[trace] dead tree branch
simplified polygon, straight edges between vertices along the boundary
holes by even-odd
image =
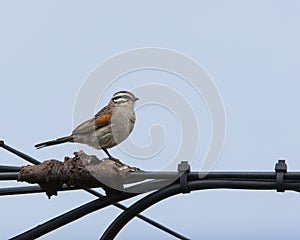
[[[18,175],[18,181],[34,184],[39,184],[40,186],[46,193],[49,198],[53,195],[57,195],[58,190],[60,190],[64,184],[78,188],[89,188],[100,187],[104,189],[107,195],[117,191],[122,191],[124,183],[126,183],[127,175],[131,172],[139,171],[139,168],[132,167],[117,161],[109,159],[105,159],[99,160],[95,155],[87,155],[82,151],[74,152],[74,158],[65,157],[64,161],[50,160],[45,161],[38,165],[30,165],[22,167]]]

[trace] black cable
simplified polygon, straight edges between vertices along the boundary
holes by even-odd
[[[123,194],[115,196],[101,198],[77,208],[58,217],[49,221],[13,238],[14,239],[28,239],[35,238],[43,235],[66,224],[75,220],[92,212],[117,202],[138,195],[133,193],[123,193]],[[276,181],[266,180],[267,181],[255,180],[242,180],[238,179],[232,180],[226,180],[222,179],[218,180],[205,180],[197,179],[199,180],[189,181],[188,183],[188,187],[190,191],[198,190],[219,188],[240,189],[245,189],[268,190],[276,189]],[[293,180],[287,180],[283,182],[285,190],[290,190],[299,191],[300,187],[300,182]],[[162,198],[168,197],[170,193],[164,193],[165,189],[176,186],[180,189],[180,184],[177,182],[171,185],[156,192],[154,192],[161,196],[151,203],[153,204],[158,201]],[[146,205],[140,206],[138,212],[134,211],[134,215],[137,214],[144,209],[150,206],[146,201]],[[134,216],[129,214],[127,217],[128,221]],[[123,213],[131,212],[133,210],[127,210]],[[176,194],[182,191],[177,189],[175,195]],[[111,228],[106,231],[110,234]],[[120,222],[125,224],[124,219]],[[147,196],[153,196],[151,194]]]
[[[0,173],[0,178],[1,182],[3,180],[17,180],[18,178],[18,174],[20,173],[16,172],[10,172],[6,173],[7,172],[3,173]]]
[[[40,162],[28,155],[23,153],[24,152],[21,152],[5,144],[3,140],[1,140],[0,143],[0,147],[2,147],[8,151],[12,153],[29,162],[33,164],[40,164]]]
[[[21,187],[14,187],[0,188],[0,196],[16,195],[21,194],[27,194],[40,193],[44,193],[45,191],[39,186],[23,186]],[[78,188],[70,187],[66,186],[63,186],[59,191],[77,190],[79,190]]]
[[[20,240],[35,239],[62,226],[67,224],[86,215],[95,211],[103,208],[115,203],[129,198],[135,196],[135,194],[124,193],[118,195],[100,198],[92,201],[61,215],[42,224],[41,224],[34,228],[16,236],[10,239],[13,240]]]
[[[21,167],[15,166],[6,166],[0,165],[0,172],[19,172],[21,169]]]
[[[184,236],[176,232],[171,229],[164,226],[165,225],[160,224],[157,222],[147,217],[140,214],[137,214],[136,217],[139,218],[144,221],[152,225],[157,228],[170,234],[179,239],[189,239]],[[103,197],[104,195],[92,189],[86,189],[86,191],[98,197]],[[125,211],[126,209],[127,211],[127,207],[119,203],[118,203],[113,204],[113,205]]]
[[[182,193],[182,189],[180,183],[175,183],[146,196],[121,213],[107,229],[103,235],[102,234],[101,240],[114,239],[119,232],[130,220],[143,211],[154,204],[162,200],[180,193]],[[253,181],[255,182],[245,181],[235,181],[213,180],[196,180],[188,182],[188,187],[190,191],[209,189],[225,188],[232,189],[242,189],[263,190],[267,190],[276,189],[276,182],[261,182]],[[288,184],[285,184],[286,190],[290,190]],[[295,184],[299,189],[300,183]]]
[[[236,178],[240,178],[240,179],[244,178],[251,179],[272,179],[272,180],[276,179],[276,173],[274,172],[210,172],[207,174],[201,173],[203,172],[192,172],[188,174],[188,180],[206,179],[229,178],[231,179]],[[148,179],[167,179],[171,180],[174,179],[178,179],[180,175],[179,174],[178,172],[133,172],[128,174],[128,179],[137,181],[142,181]],[[287,172],[285,175],[285,179],[296,180],[300,180],[300,172]]]

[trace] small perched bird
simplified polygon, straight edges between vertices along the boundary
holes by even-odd
[[[131,93],[127,91],[119,91],[113,95],[108,105],[102,109],[91,119],[84,122],[75,128],[70,136],[62,137],[55,140],[40,143],[35,145],[36,149],[68,142],[73,142],[86,144],[97,149],[102,149],[107,154],[110,159],[116,159],[110,155],[107,149],[115,146],[125,140],[129,135],[133,129],[136,120],[135,116],[134,107],[135,102],[139,99]]]

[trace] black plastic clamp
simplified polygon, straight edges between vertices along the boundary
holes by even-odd
[[[184,193],[190,193],[190,190],[188,186],[188,174],[190,171],[190,166],[188,162],[186,161],[180,161],[182,162],[178,164],[178,170],[180,177],[179,182],[180,180],[180,186],[183,194]]]
[[[284,184],[284,176],[287,171],[287,166],[285,162],[285,160],[278,160],[278,164],[277,162],[275,166],[276,178],[276,186],[277,192],[283,192],[285,191]]]

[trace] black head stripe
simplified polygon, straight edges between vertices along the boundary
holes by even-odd
[[[129,100],[129,99],[134,100],[135,98],[135,96],[131,93],[127,91],[120,91],[116,93],[115,93],[112,99],[115,102],[125,102]]]
[[[123,103],[128,102],[131,98],[129,96],[125,95],[123,96],[117,96],[112,99],[114,101],[112,102],[119,103]]]
[[[120,91],[114,94],[115,95],[129,95],[133,97],[133,94],[127,91]]]

